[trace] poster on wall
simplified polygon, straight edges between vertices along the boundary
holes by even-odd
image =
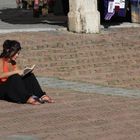
[[[117,13],[119,17],[120,16],[125,17],[125,9],[126,5],[125,0],[104,0],[105,14],[105,20],[109,20],[113,17],[115,13]]]

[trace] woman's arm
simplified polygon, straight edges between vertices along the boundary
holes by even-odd
[[[9,72],[3,72],[3,63],[1,59],[0,60],[0,78],[6,78],[12,75],[17,74],[22,75],[23,74],[23,70],[21,70],[17,67],[16,69]]]
[[[5,72],[0,72],[0,78],[6,78],[12,75],[17,74],[22,75],[23,74],[23,70],[13,70],[15,71]]]

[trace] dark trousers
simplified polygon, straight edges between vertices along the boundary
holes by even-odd
[[[38,97],[39,98],[45,94],[42,90],[34,74],[32,73],[31,73],[27,74],[27,75],[23,77],[17,74],[13,75],[8,78],[6,82],[0,84],[0,98],[1,100],[5,100],[18,103],[26,103],[29,98],[30,97],[34,95]]]

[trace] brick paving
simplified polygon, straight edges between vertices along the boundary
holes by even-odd
[[[1,108],[0,115],[0,136],[5,137],[9,137],[14,135],[21,136],[28,136],[33,137],[37,139],[44,140],[86,140],[84,139],[90,140],[94,139],[95,140],[138,140],[140,137],[139,133],[140,127],[140,121],[139,117],[140,113],[140,99],[127,98],[125,97],[107,96],[96,94],[82,94],[78,92],[60,90],[56,89],[46,89],[49,93],[57,102],[53,104],[46,104],[37,106],[25,105],[20,105],[1,101],[0,104]]]
[[[20,33],[2,34],[0,40],[1,45],[5,39],[16,39],[20,41],[24,49],[23,50],[21,56],[23,58],[20,62],[22,66],[34,64],[37,64],[36,73],[40,76],[46,76],[55,77],[68,80],[79,81],[87,82],[100,85],[117,87],[130,88],[140,88],[140,75],[139,77],[140,69],[139,57],[140,55],[139,46],[140,42],[139,39],[140,35],[139,28],[121,28],[115,29],[102,30],[100,34],[79,34],[69,33],[65,31],[61,32],[57,31],[46,32],[28,33]]]
[[[15,33],[4,34],[0,34],[0,46],[5,39],[15,39],[20,41],[23,48],[22,52],[19,58],[19,62],[22,67],[28,65],[37,64],[34,73],[40,77],[49,77],[53,79],[63,79],[69,82],[73,81],[78,83],[96,85],[109,87],[123,88],[127,91],[129,89],[136,90],[140,90],[140,40],[140,28],[116,28],[102,29],[100,34],[77,34],[64,31],[56,31],[61,26],[49,25],[47,23],[48,18],[41,18],[36,20],[31,17],[31,11],[22,10],[17,12],[17,9],[10,9],[16,7],[15,0],[6,1],[4,0],[0,0],[0,7],[1,11],[0,16],[0,33],[9,32],[13,32]],[[140,98],[135,98],[124,96],[102,95],[95,91],[89,93],[82,91],[82,92],[67,88],[58,89],[58,87],[50,88],[42,84],[42,88],[51,96],[55,99],[56,103],[52,104],[46,104],[35,106],[24,104],[16,104],[3,101],[0,101],[1,110],[0,113],[0,140],[139,140],[140,138]],[[44,29],[44,32],[23,32],[26,31],[36,31]],[[48,19],[52,21],[53,16]],[[53,29],[53,31],[47,31]],[[113,93],[116,91],[110,91]],[[63,21],[63,16],[61,20]]]
[[[15,39],[20,41],[23,47],[23,49],[19,59],[21,66],[37,64],[34,73],[40,77],[49,77],[68,80],[69,81],[77,81],[82,83],[85,82],[98,85],[102,85],[110,87],[121,87],[129,89],[140,89],[139,62],[139,46],[140,28],[124,28],[120,29],[114,29],[102,30],[100,34],[76,34],[63,31],[40,32],[32,33],[33,32],[26,33],[24,32],[20,33],[0,34],[0,42],[1,46],[5,39]],[[78,92],[71,89],[64,90],[66,89],[49,88],[42,86],[47,93],[55,99],[56,103],[52,104],[45,104],[37,106],[25,105],[9,103],[4,101],[0,102],[1,109],[0,114],[0,140],[4,140],[16,136],[18,140],[30,138],[28,139],[47,140],[94,140],[136,140],[140,139],[139,130],[140,132],[140,99],[120,96],[105,95],[97,94],[96,92],[90,93]]]

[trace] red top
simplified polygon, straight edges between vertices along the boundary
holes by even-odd
[[[4,59],[3,60],[3,72],[9,72],[8,62]],[[4,82],[8,79],[6,78],[0,78],[0,83],[3,82]],[[13,70],[17,69],[16,68],[16,65],[12,65]]]

